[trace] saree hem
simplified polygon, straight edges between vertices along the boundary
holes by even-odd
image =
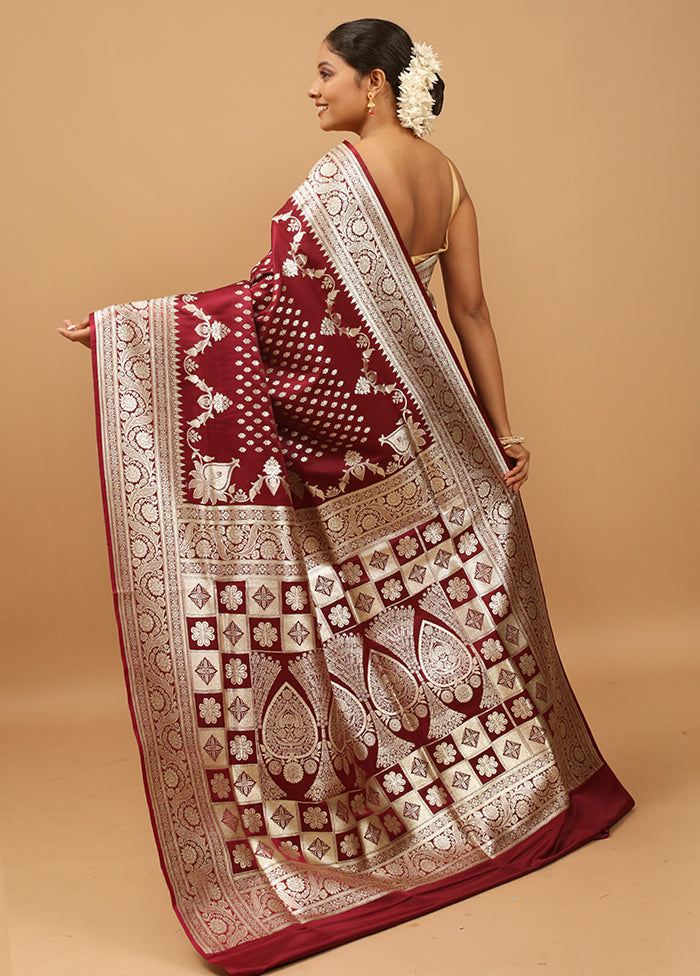
[[[207,961],[224,969],[229,976],[256,976],[275,968],[378,932],[447,906],[537,870],[593,840],[607,838],[610,828],[634,808],[634,801],[608,766],[604,764],[591,778],[570,793],[570,807],[555,818],[544,828],[494,859],[457,875],[447,883],[439,882],[382,897],[360,908],[348,911],[331,919],[300,923],[257,941],[254,945],[207,956]]]

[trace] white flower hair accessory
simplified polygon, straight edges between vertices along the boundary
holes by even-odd
[[[415,134],[421,138],[431,132],[434,118],[431,90],[436,81],[441,65],[430,44],[413,44],[412,55],[408,65],[399,77],[399,96],[397,102],[397,114],[402,126],[413,130]]]

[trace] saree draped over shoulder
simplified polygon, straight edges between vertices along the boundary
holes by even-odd
[[[595,746],[557,657],[521,501],[501,484],[506,463],[443,333],[426,288],[433,261],[413,267],[381,198],[355,152],[346,142],[327,154],[273,219],[271,250],[244,281],[212,291],[109,307],[92,315],[99,445],[115,598],[130,700],[157,842],[176,911],[197,950],[231,974],[252,974],[400,922],[530,871],[604,832],[633,805]]]

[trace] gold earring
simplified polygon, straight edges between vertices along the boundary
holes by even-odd
[[[374,94],[371,89],[368,93],[368,103],[367,107],[369,115],[373,116],[375,114],[374,110],[375,106],[374,98]]]

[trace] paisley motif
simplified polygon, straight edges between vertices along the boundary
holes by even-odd
[[[273,755],[280,759],[302,759],[309,756],[315,749],[318,741],[316,720],[310,708],[298,692],[288,683],[284,683],[274,696],[266,709],[262,724],[262,738],[265,748]]]

